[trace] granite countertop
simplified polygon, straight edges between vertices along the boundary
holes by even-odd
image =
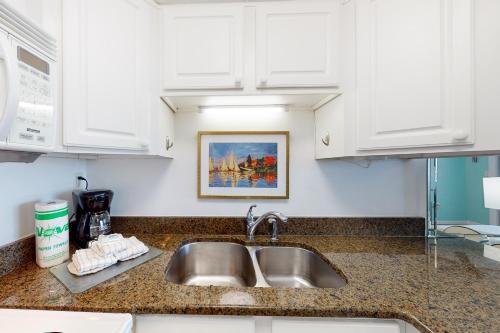
[[[339,289],[306,289],[197,287],[176,285],[164,280],[165,269],[173,253],[182,243],[194,240],[229,240],[245,243],[244,236],[232,235],[220,236],[168,234],[145,234],[137,236],[142,240],[165,251],[161,256],[116,277],[84,293],[72,294],[45,269],[38,268],[35,263],[31,262],[0,278],[0,307],[79,311],[125,312],[139,314],[149,313],[277,316],[360,317],[392,318],[405,320],[423,332],[500,332],[500,264],[482,257],[482,245],[466,240],[453,238],[439,239],[436,245],[428,245],[425,238],[412,237],[307,236],[287,235],[281,237],[280,244],[300,245],[318,252],[346,275],[349,284]],[[252,244],[268,245],[268,237],[260,236]]]

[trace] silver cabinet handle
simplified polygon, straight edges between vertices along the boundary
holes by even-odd
[[[327,132],[325,136],[320,138],[322,142],[325,146],[329,146],[330,144],[330,134]]]
[[[171,149],[174,145],[174,144],[173,140],[170,140],[170,139],[167,135],[166,140],[166,149],[167,151]]]
[[[236,77],[235,81],[235,85],[236,87],[240,87],[242,83],[242,79],[240,77]]]
[[[268,81],[267,78],[264,77],[260,79],[260,86],[266,86]]]

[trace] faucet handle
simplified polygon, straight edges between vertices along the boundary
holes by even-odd
[[[288,217],[282,213],[280,212],[274,212],[275,216],[279,219],[284,223],[288,223]]]
[[[247,213],[247,222],[253,222],[253,209],[257,207],[257,205],[256,204],[252,204],[249,208],[248,212]]]
[[[268,219],[268,223],[271,224],[277,223],[277,219],[273,217],[269,217]]]

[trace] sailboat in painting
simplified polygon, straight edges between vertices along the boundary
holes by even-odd
[[[227,159],[223,158],[221,163],[219,167],[219,171],[223,172],[227,172],[229,170],[228,167],[227,162],[226,164],[226,160]]]
[[[209,158],[209,172],[213,172],[215,170],[214,166],[214,162],[212,158]]]
[[[242,165],[240,168],[240,170],[242,170],[244,172],[253,172],[253,170],[249,164],[247,163],[249,162],[245,162],[243,167]]]
[[[231,153],[228,158],[228,167],[229,171],[238,172],[240,172],[240,169],[237,162],[234,152],[231,152]]]

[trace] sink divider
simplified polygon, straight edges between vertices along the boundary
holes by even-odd
[[[269,288],[271,287],[266,281],[259,265],[258,262],[256,254],[258,250],[268,247],[269,246],[245,246],[249,253],[252,260],[252,262],[256,277],[256,283],[254,287]]]

